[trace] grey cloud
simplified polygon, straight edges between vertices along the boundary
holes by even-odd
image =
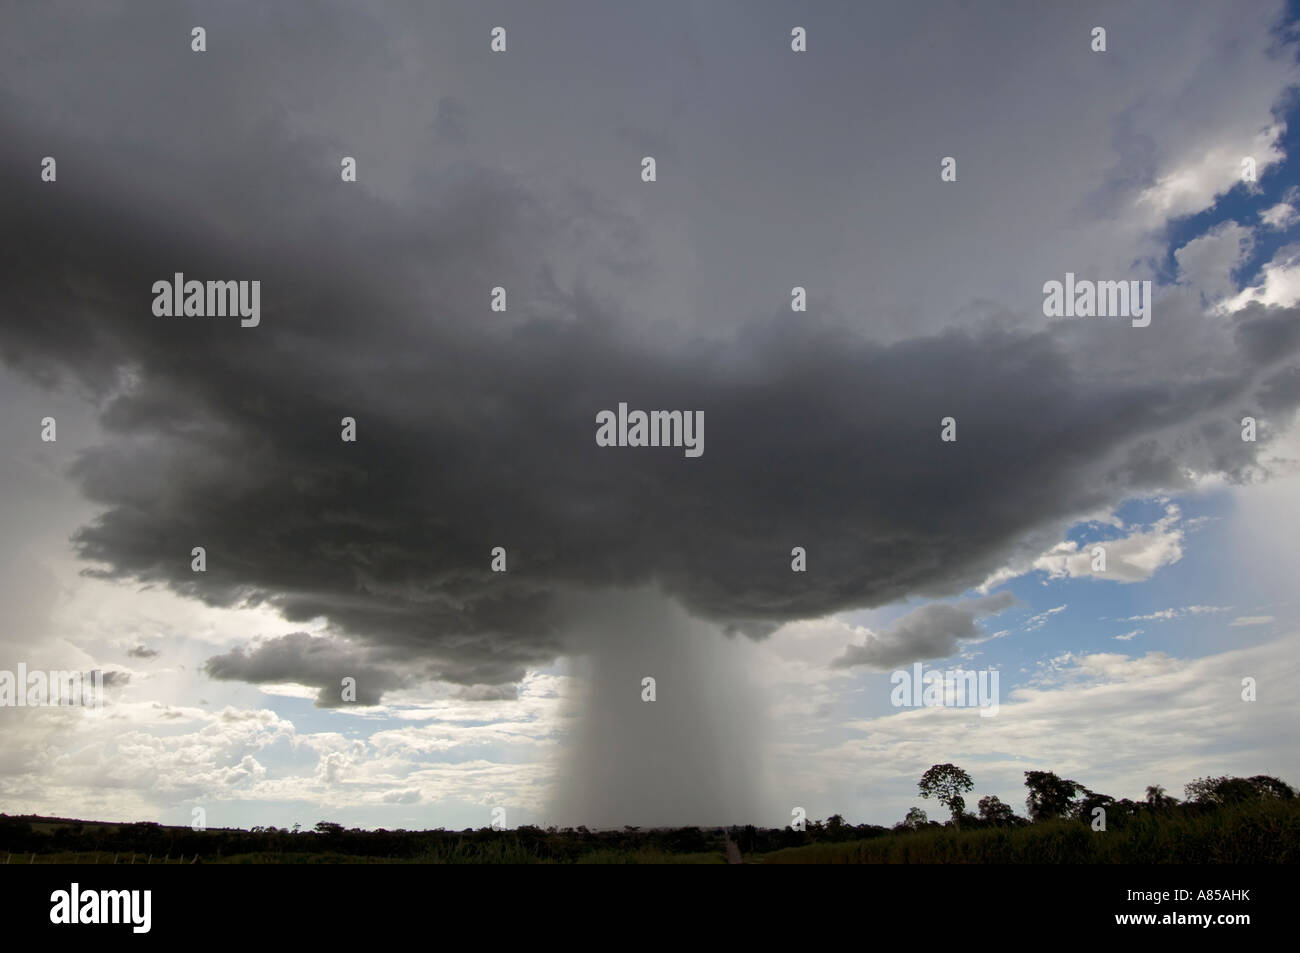
[[[527,283],[514,293],[511,320],[492,324],[484,304],[495,275],[517,273],[520,229],[544,243],[564,218],[497,173],[462,171],[421,210],[365,209],[290,191],[278,201],[319,204],[333,242],[315,249],[317,268],[309,273],[269,245],[276,222],[245,208],[264,255],[231,265],[242,249],[211,249],[197,236],[171,236],[139,215],[144,203],[104,203],[70,185],[55,206],[18,185],[4,268],[20,312],[43,317],[3,323],[0,340],[14,367],[69,376],[101,395],[105,440],[78,457],[70,472],[104,513],[76,536],[80,552],[108,577],[160,583],[214,605],[272,604],[292,623],[323,617],[352,636],[428,662],[436,677],[465,684],[511,682],[565,650],[564,592],[654,581],[698,614],[759,637],[786,621],[916,596],[945,597],[980,582],[1025,534],[1133,493],[1185,486],[1188,468],[1243,477],[1256,451],[1234,433],[1240,407],[1266,395],[1273,414],[1295,407],[1294,389],[1270,385],[1294,356],[1293,312],[1247,311],[1205,342],[1201,377],[1183,374],[1198,316],[1170,310],[1141,332],[1103,323],[1012,332],[987,325],[880,346],[848,319],[753,316],[743,333],[723,342],[701,339],[665,355],[644,349],[639,329],[607,302],[553,289],[535,314]],[[157,319],[148,312],[150,282],[180,268],[193,275],[262,275],[267,306],[259,329],[213,319]],[[618,404],[703,410],[707,423],[705,456],[595,447],[595,412]],[[1101,376],[1094,354],[1118,339],[1144,374],[1120,382]],[[1253,361],[1232,343],[1272,334],[1280,346]],[[128,240],[70,241],[110,217]],[[790,573],[790,546],[808,549],[809,573]],[[940,418],[958,417],[958,442],[939,442]],[[357,417],[359,442],[339,441],[341,416]],[[490,573],[489,550],[507,548],[509,573]],[[190,572],[190,548],[207,548],[208,572]]]
[[[1266,362],[1277,353],[1294,353],[1300,344],[1300,325],[1284,311],[1267,312],[1262,309],[1255,313],[1255,319],[1236,326],[1236,341],[1244,357],[1251,362]],[[1300,245],[1290,247],[1300,253]],[[1284,249],[1277,254],[1284,254]]]
[[[453,692],[452,697],[460,700],[473,701],[483,701],[514,700],[518,697],[517,686],[513,684],[489,685],[480,684],[461,687]]]
[[[342,682],[345,677],[355,678],[356,704],[367,705],[378,704],[386,692],[411,680],[408,676],[374,663],[371,653],[342,644],[333,639],[299,632],[233,649],[227,653],[209,658],[203,668],[208,676],[218,680],[235,680],[256,684],[295,682],[318,688],[317,706],[342,707]]]
[[[832,667],[843,668],[862,666],[878,670],[886,670],[916,661],[945,658],[954,654],[961,642],[977,638],[983,633],[974,625],[977,618],[1006,610],[1017,602],[1010,593],[1003,592],[958,604],[930,603],[911,611],[882,633],[870,633],[861,645],[849,645],[843,654],[832,661]]]
[[[437,112],[434,122],[434,131],[436,140],[447,145],[457,146],[466,144],[468,137],[468,110],[464,104],[452,97],[444,97],[439,100]]]
[[[655,583],[696,615],[759,638],[788,621],[915,597],[946,598],[982,581],[1030,534],[1056,539],[1067,521],[1133,494],[1189,487],[1188,470],[1246,479],[1258,451],[1237,436],[1241,407],[1259,405],[1280,418],[1294,410],[1298,312],[1255,308],[1211,322],[1178,298],[1160,299],[1149,329],[1093,318],[1044,324],[1031,313],[1007,322],[975,316],[958,329],[926,316],[906,335],[874,302],[830,298],[813,314],[789,313],[786,240],[762,239],[736,208],[707,203],[708,189],[635,193],[644,217],[629,213],[626,193],[501,167],[501,142],[446,162],[435,146],[482,107],[468,91],[417,99],[410,128],[372,127],[367,83],[386,90],[388,63],[357,62],[357,30],[378,41],[392,32],[360,16],[317,20],[293,42],[277,31],[245,37],[259,56],[206,55],[200,82],[190,53],[167,46],[175,22],[143,23],[144,36],[68,40],[90,65],[133,48],[111,90],[61,104],[72,116],[37,108],[7,80],[0,88],[0,203],[6,210],[0,269],[8,293],[0,321],[0,355],[9,367],[49,386],[84,391],[101,409],[102,439],[72,460],[69,473],[102,514],[76,534],[78,550],[105,578],[158,584],[212,605],[271,605],[293,624],[325,617],[356,651],[297,632],[210,659],[212,677],[317,685],[325,704],[348,673],[369,701],[402,684],[395,665],[464,686],[507,685],[570,648],[576,597],[598,590]],[[181,270],[191,277],[260,279],[263,323],[250,330],[227,318],[154,318],[150,285]],[[595,413],[625,400],[631,407],[703,410],[706,454],[595,447]],[[730,272],[723,251],[744,274],[781,275],[755,310],[752,288],[701,293],[718,304],[675,324],[676,287]],[[689,211],[698,198],[704,262],[678,257],[659,216]],[[859,172],[842,156],[804,215],[843,201]],[[734,159],[709,157],[679,135],[678,163],[731,172]],[[936,608],[909,629],[920,645],[939,649],[945,616]],[[338,155],[363,151],[356,188],[338,182]],[[38,181],[33,156],[59,156],[58,185]],[[509,312],[487,310],[492,286],[508,287]],[[958,442],[940,443],[939,420],[958,417]],[[339,419],[357,418],[359,442],[340,442]],[[809,572],[791,573],[789,550],[807,548]],[[507,548],[509,572],[490,572],[490,549]],[[190,549],[207,548],[208,572],[190,572]],[[715,184],[739,207],[737,184],[721,174]],[[676,127],[628,121],[671,140]],[[899,282],[921,294],[925,267]],[[889,226],[864,213],[859,229]],[[634,162],[615,179],[636,183]]]

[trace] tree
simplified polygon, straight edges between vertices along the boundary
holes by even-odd
[[[1197,779],[1185,785],[1185,794],[1188,800],[1198,804],[1223,806],[1272,797],[1289,800],[1296,796],[1296,792],[1290,785],[1274,777],[1259,775],[1248,779],[1224,776]]]
[[[1255,788],[1261,798],[1274,797],[1286,800],[1296,798],[1296,791],[1288,784],[1275,777],[1259,775],[1247,779]]]
[[[849,830],[841,814],[833,814],[826,820],[826,832],[828,839],[835,841],[848,839]]]
[[[1025,785],[1030,791],[1025,803],[1030,819],[1034,822],[1066,816],[1074,813],[1073,801],[1077,794],[1085,790],[1084,786],[1074,781],[1060,778],[1052,772],[1038,771],[1025,771]]]
[[[1167,795],[1163,786],[1151,785],[1146,788],[1146,796],[1145,800],[1148,807],[1153,810],[1162,811],[1170,809],[1178,804],[1177,798]]]
[[[1092,791],[1081,785],[1080,792],[1080,799],[1076,807],[1078,819],[1090,824],[1094,821],[1093,815],[1096,808],[1101,807],[1108,818],[1113,814],[1116,801],[1112,797]]]
[[[973,782],[967,772],[951,763],[932,766],[924,773],[918,784],[922,799],[933,797],[949,809],[954,826],[960,828],[960,819],[965,807],[965,801],[961,795],[973,789]]]
[[[902,825],[909,829],[915,830],[928,824],[928,818],[926,812],[918,807],[911,807],[907,813]]]
[[[980,799],[978,803],[979,818],[986,823],[996,825],[1008,825],[1014,823],[1015,817],[1013,809],[1002,801],[995,795],[989,795]]]
[[[1188,798],[1198,803],[1219,807],[1246,802],[1257,798],[1257,790],[1247,779],[1223,776],[1216,778],[1209,777],[1193,781],[1185,786],[1185,792]]]

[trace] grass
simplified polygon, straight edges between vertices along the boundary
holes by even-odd
[[[981,864],[1193,864],[1300,863],[1300,799],[1269,798],[1212,810],[1188,806],[1162,811],[1144,810],[1132,816],[1113,815],[1110,830],[1097,832],[1078,820],[1060,820],[1015,827],[953,829],[934,825],[914,832],[874,833],[867,828],[839,831],[837,836],[861,839],[829,841],[820,827],[808,835],[813,844],[745,855],[748,863],[852,864],[862,863]],[[84,851],[67,850],[68,841],[41,844],[34,858],[29,850],[0,847],[0,864],[190,864],[197,850],[203,864],[724,864],[723,835],[704,837],[698,829],[649,836],[525,831],[518,834],[490,832],[352,833],[333,837],[289,835],[270,840],[246,837],[243,832],[211,832],[196,839],[189,830],[176,829],[162,844],[131,842],[132,850],[103,850],[103,841],[88,843]],[[139,837],[140,832],[124,827],[122,837]],[[773,837],[766,842],[773,848],[783,840]]]
[[[669,853],[651,849],[633,851],[599,850],[590,852],[577,859],[577,864],[726,864],[726,857],[719,852],[679,854]]]
[[[15,853],[4,851],[5,859],[0,859],[0,864],[115,864],[163,864],[191,863],[194,855],[186,855],[183,861],[177,856],[158,855],[151,858],[149,854],[141,853],[102,851],[70,851],[32,854],[27,852]]]
[[[334,852],[253,852],[220,857],[202,857],[202,863],[239,864],[514,864],[556,863],[556,861],[534,855],[521,845],[507,842],[496,842],[483,845],[460,844],[430,852],[414,859],[359,856]],[[725,864],[725,857],[720,853],[675,854],[652,849],[625,851],[598,849],[579,856],[574,862],[578,864]],[[37,854],[10,855],[9,864],[114,864],[131,864],[132,854],[83,851]],[[150,863],[189,864],[194,859],[189,856],[183,861],[176,857],[154,857]],[[146,855],[136,854],[134,863],[143,864],[149,862]]]
[[[969,864],[974,863],[1126,864],[1131,863],[1211,864],[1226,863],[1300,863],[1300,802],[1276,801],[1227,808],[1200,816],[1140,816],[1121,827],[1095,833],[1086,823],[1064,820],[1039,823],[1028,827],[987,829],[958,832],[946,829],[893,834],[867,840],[816,844],[772,852],[750,862],[825,864],[895,863]]]

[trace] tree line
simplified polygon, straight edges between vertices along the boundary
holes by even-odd
[[[114,824],[0,814],[0,849],[17,855],[32,853],[119,852],[125,854],[214,858],[248,855],[330,855],[397,859],[490,856],[507,846],[526,859],[569,863],[593,852],[655,851],[670,855],[723,852],[728,838],[746,855],[827,842],[845,842],[933,829],[969,829],[1021,827],[1063,819],[1120,829],[1136,816],[1195,816],[1252,802],[1293,801],[1297,791],[1276,777],[1204,777],[1188,783],[1181,801],[1157,786],[1148,786],[1144,800],[1116,799],[1049,771],[1025,771],[1026,816],[1019,815],[994,794],[979,798],[974,814],[965,808],[974,784],[966,770],[949,763],[931,766],[917,783],[921,797],[937,803],[950,814],[946,823],[930,820],[920,806],[911,808],[904,819],[891,827],[848,823],[841,814],[782,828],[763,828],[750,825],[716,828],[690,827],[645,829],[629,826],[619,830],[522,826],[507,830],[364,830],[322,820],[311,831],[271,827],[195,830],[146,822]]]
[[[1223,776],[1198,778],[1185,785],[1183,802],[1167,793],[1162,786],[1147,786],[1144,800],[1119,799],[1094,791],[1078,781],[1062,778],[1050,771],[1025,771],[1026,817],[1019,816],[994,794],[979,798],[975,815],[967,811],[965,797],[975,786],[967,771],[951,763],[933,765],[922,776],[918,784],[921,798],[934,800],[950,812],[949,824],[958,829],[1021,825],[1064,818],[1088,822],[1098,830],[1112,824],[1122,825],[1129,819],[1144,814],[1178,812],[1194,814],[1229,806],[1272,799],[1291,800],[1297,796],[1294,788],[1277,778],[1260,774],[1249,778]],[[943,826],[929,820],[924,810],[914,806],[894,829],[907,830]]]

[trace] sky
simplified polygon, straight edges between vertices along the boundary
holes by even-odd
[[[1296,576],[1300,506],[1300,228],[1298,10],[1280,3],[1037,4],[669,3],[546,3],[48,3],[7,9],[0,35],[0,272],[0,670],[104,670],[103,708],[0,707],[0,811],[68,816],[214,826],[487,827],[503,808],[506,825],[787,825],[793,813],[891,825],[920,801],[915,782],[932,763],[957,762],[989,793],[1024,811],[1023,772],[1049,769],[1118,799],[1208,776],[1269,774],[1300,784]],[[914,666],[998,673],[998,708],[895,706],[892,673]],[[703,448],[600,446],[596,415],[619,407],[703,415]],[[1044,284],[1079,280],[1151,282],[1151,318],[1046,315]],[[154,283],[185,279],[260,282],[259,318],[156,313]]]

